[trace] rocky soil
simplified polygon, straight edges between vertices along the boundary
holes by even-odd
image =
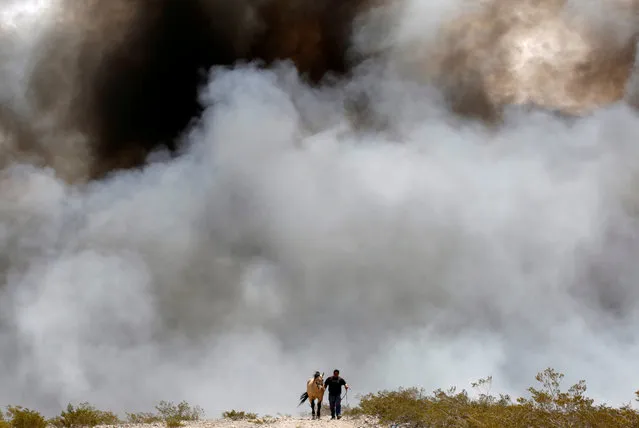
[[[290,417],[259,418],[254,420],[234,420],[222,419],[187,422],[183,422],[183,428],[280,428],[353,428],[376,427],[380,426],[374,419],[367,417],[362,417],[354,418],[344,417],[339,420],[332,420],[328,417],[323,416],[321,420],[313,420],[308,417]],[[166,428],[166,423],[150,423],[148,424],[124,424],[112,426],[102,426],[102,428]]]

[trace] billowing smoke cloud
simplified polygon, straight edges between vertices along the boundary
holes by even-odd
[[[211,416],[233,407],[267,413],[294,412],[304,381],[315,370],[339,368],[357,393],[401,386],[464,387],[481,376],[494,375],[497,390],[520,394],[538,371],[550,365],[566,373],[569,382],[585,376],[594,397],[614,404],[630,400],[637,386],[630,376],[639,362],[636,327],[639,318],[636,196],[637,112],[621,101],[634,56],[633,33],[619,31],[602,54],[593,35],[610,26],[586,8],[579,8],[584,36],[557,48],[572,52],[554,69],[551,55],[514,56],[507,45],[520,41],[524,53],[553,47],[532,44],[529,34],[566,34],[566,6],[550,0],[536,9],[522,1],[522,18],[494,1],[487,11],[458,2],[368,4],[348,1],[346,9],[295,2],[241,2],[231,9],[222,2],[164,2],[154,9],[140,2],[53,3],[4,30],[1,94],[5,108],[0,183],[0,378],[0,402],[24,404],[53,413],[68,402],[88,401],[117,411],[148,410],[157,400],[187,400],[203,406]],[[575,69],[601,64],[598,53],[616,61],[615,78],[603,74],[575,77]],[[565,111],[584,110],[590,114],[572,119],[539,109],[508,104],[528,102]],[[552,92],[558,76],[582,91]],[[217,68],[254,57],[274,64],[267,70],[258,63]],[[291,56],[305,77],[289,62],[271,61]],[[330,71],[343,78],[319,82]],[[42,156],[36,162],[16,154]]]

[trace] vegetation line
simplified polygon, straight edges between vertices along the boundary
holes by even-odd
[[[471,384],[479,393],[477,398],[471,398],[465,389],[458,393],[454,387],[447,390],[436,389],[432,394],[426,394],[422,388],[402,388],[392,391],[386,390],[361,396],[359,406],[352,408],[344,406],[343,415],[352,418],[363,416],[372,417],[383,425],[400,425],[406,427],[567,427],[639,427],[639,412],[631,407],[630,403],[617,408],[602,404],[595,405],[594,400],[586,396],[586,383],[582,380],[563,391],[560,385],[564,375],[551,368],[537,374],[536,379],[540,386],[528,388],[529,398],[520,397],[514,400],[507,395],[492,396],[490,392],[492,377],[487,377]],[[70,404],[58,416],[47,419],[37,411],[19,406],[7,406],[5,411],[0,410],[0,428],[40,428],[93,427],[99,425],[116,425],[126,423],[162,423],[169,427],[183,427],[184,422],[201,420],[205,412],[198,406],[192,406],[184,401],[177,404],[162,401],[155,407],[156,413],[126,413],[124,420],[113,412],[100,410],[87,403],[82,403],[76,406]],[[258,425],[270,423],[276,420],[270,416],[259,417],[256,413],[234,410],[223,412],[222,418],[237,421],[243,420]],[[639,402],[639,391],[635,391],[635,400]]]

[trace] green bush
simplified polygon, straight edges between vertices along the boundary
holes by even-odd
[[[11,419],[8,421],[2,421],[14,428],[46,428],[46,420],[39,412],[18,406],[7,406],[7,414]]]
[[[92,427],[98,425],[115,425],[121,422],[119,419],[113,412],[99,410],[92,406],[88,403],[84,402],[75,407],[69,403],[65,412],[64,409],[60,415],[49,420],[50,424],[59,428],[68,427]]]

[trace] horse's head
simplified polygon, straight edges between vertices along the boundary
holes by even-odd
[[[318,371],[316,371],[314,375],[314,382],[316,387],[320,390],[322,390],[324,387],[324,383],[323,379],[324,373],[319,374],[321,373]]]

